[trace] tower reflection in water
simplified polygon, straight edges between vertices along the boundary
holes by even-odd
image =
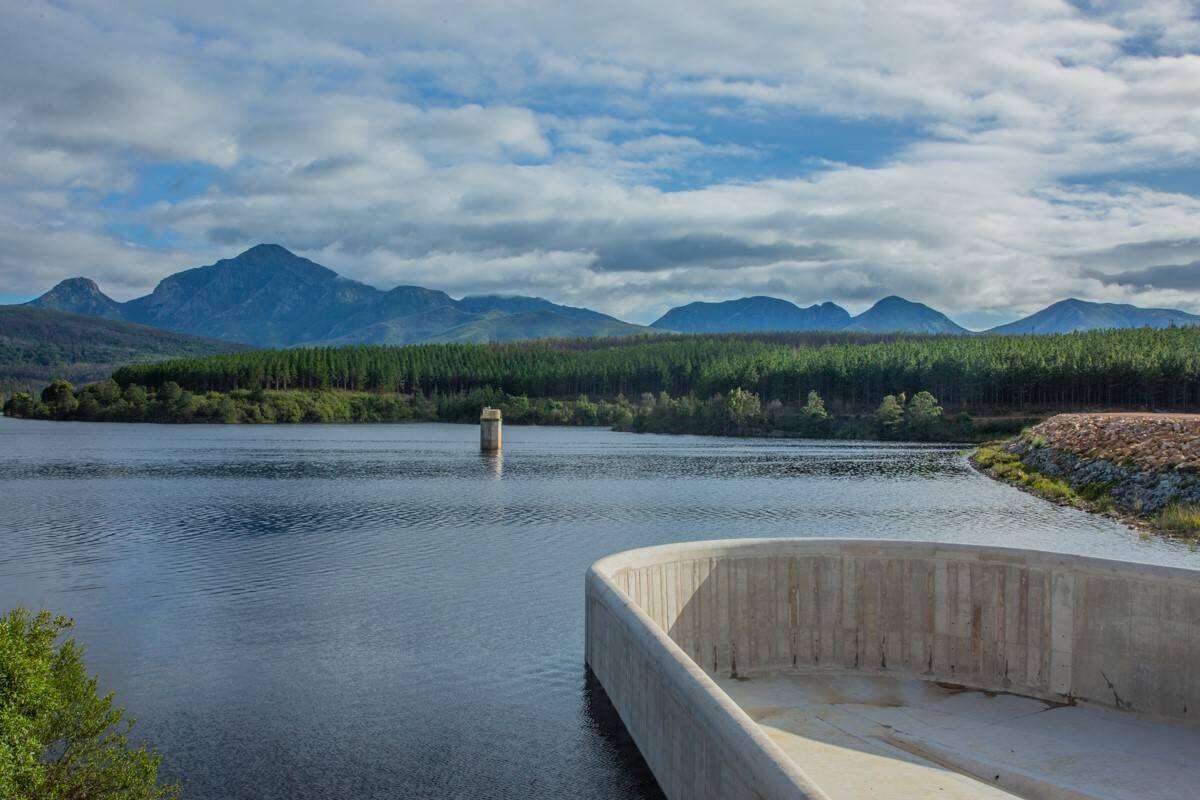
[[[504,456],[502,451],[497,450],[495,451],[482,451],[480,457],[487,475],[494,479],[501,479],[503,475]]]

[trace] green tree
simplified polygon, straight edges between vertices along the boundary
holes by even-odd
[[[57,417],[65,417],[74,412],[78,406],[71,383],[62,379],[56,379],[42,391],[42,403],[46,405],[50,413]]]
[[[806,403],[801,410],[801,414],[812,423],[823,422],[829,418],[829,414],[821,397],[815,390],[809,390]]]
[[[758,420],[761,416],[761,402],[758,395],[738,387],[732,390],[726,400],[726,407],[730,420],[735,427],[742,427]]]
[[[935,398],[929,391],[921,391],[914,395],[905,409],[905,421],[909,430],[915,433],[926,433],[933,429],[940,421],[944,411]]]
[[[6,416],[13,417],[30,417],[37,416],[37,404],[33,397],[28,393],[24,392],[17,392],[4,404],[3,412]]]
[[[874,414],[877,423],[883,433],[889,435],[894,434],[900,429],[904,422],[904,409],[899,399],[894,395],[889,394],[885,396]]]
[[[35,615],[19,607],[0,618],[0,796],[9,800],[162,800],[178,796],[178,787],[159,785],[157,773],[161,757],[145,746],[133,748],[127,740],[133,721],[126,718],[122,708],[114,707],[112,693],[102,696],[97,693],[97,678],[88,676],[82,658],[82,649],[71,639],[57,641],[73,623],[64,617],[53,617],[47,610]]]
[[[159,401],[167,405],[173,405],[177,403],[182,395],[183,391],[179,384],[173,381],[168,381],[160,386],[157,394]]]

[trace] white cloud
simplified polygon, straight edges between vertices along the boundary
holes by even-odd
[[[1193,239],[1200,200],[1147,187],[1138,178],[1145,170],[1200,169],[1200,39],[1195,6],[1185,1],[1101,3],[1086,12],[1064,2],[930,2],[899,9],[892,3],[723,4],[606,2],[582,6],[406,3],[253,5],[215,2],[173,8],[142,2],[54,4],[0,0],[0,141],[7,159],[0,181],[0,292],[32,294],[72,274],[87,273],[119,296],[143,291],[169,270],[212,260],[259,241],[278,241],[345,273],[381,285],[421,283],[457,293],[503,290],[534,293],[647,321],[673,303],[765,292],[809,302],[830,298],[856,305],[895,291],[944,308],[995,317],[1025,312],[1069,294],[1200,308],[1200,299],[1183,292],[1104,283],[1090,258],[1123,245]],[[817,171],[803,178],[748,179],[781,157],[744,133],[722,134],[729,120],[752,120],[777,140],[798,115],[907,127],[913,140],[870,168],[829,160],[797,133],[796,153]],[[199,195],[128,207],[103,200],[134,189],[140,165],[195,161],[216,168],[216,181]],[[173,245],[157,250],[131,245],[110,231],[147,226]]]

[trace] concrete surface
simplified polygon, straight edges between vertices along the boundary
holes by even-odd
[[[1110,800],[1175,800],[1200,794],[1200,728],[1147,720],[1109,709],[1084,706],[1062,706],[1020,696],[974,691],[915,679],[835,673],[783,673],[744,679],[720,678],[717,683],[832,799],[941,797],[947,800],[1002,798],[1106,798]]]
[[[481,410],[480,427],[480,437],[481,451],[498,451],[502,449],[502,415],[500,409],[486,407]]]
[[[1110,735],[1093,748],[1071,733],[1047,751],[1101,767],[1123,724],[1156,743],[1173,738],[1163,730],[1192,732],[1200,717],[1200,572],[1006,548],[871,540],[736,540],[664,546],[618,554],[597,562],[587,575],[587,659],[669,798],[786,798],[831,796],[848,788],[831,780],[825,761],[846,760],[834,773],[861,772],[857,792],[872,788],[878,797],[945,796],[945,792],[995,791],[962,782],[1000,765],[971,716],[929,716],[966,703],[961,699],[928,709],[934,699],[921,694],[940,682],[1005,693],[988,708],[1033,708],[1087,700],[1091,707],[1046,714],[1040,720],[1069,720],[1098,713]],[[929,734],[863,735],[879,716],[850,715],[838,731],[804,717],[803,708],[815,705],[812,684],[774,704],[744,695],[767,676],[802,675],[816,670],[859,680],[913,681],[893,688],[916,701],[893,706],[863,703],[865,708],[916,707],[920,720],[943,719],[946,733],[961,725],[963,737]],[[1094,792],[1096,785],[1045,781],[1052,768],[1021,758],[998,771],[1005,789],[1027,797],[1122,797]],[[1144,763],[1145,773],[1132,773],[1153,777],[1153,787],[1198,786],[1195,772],[1178,772],[1172,757]],[[925,794],[905,794],[888,769],[907,775],[911,785],[946,786]],[[758,711],[762,726],[731,699],[732,692]],[[1081,737],[1094,736],[1091,717],[1073,728]],[[1196,738],[1179,738],[1197,758]],[[869,739],[873,749],[849,746]]]

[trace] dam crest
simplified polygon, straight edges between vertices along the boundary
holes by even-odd
[[[586,659],[668,797],[726,799],[902,797],[1146,798],[1191,796],[1200,778],[1200,571],[1008,548],[856,539],[717,540],[616,553],[593,564],[586,577]]]

